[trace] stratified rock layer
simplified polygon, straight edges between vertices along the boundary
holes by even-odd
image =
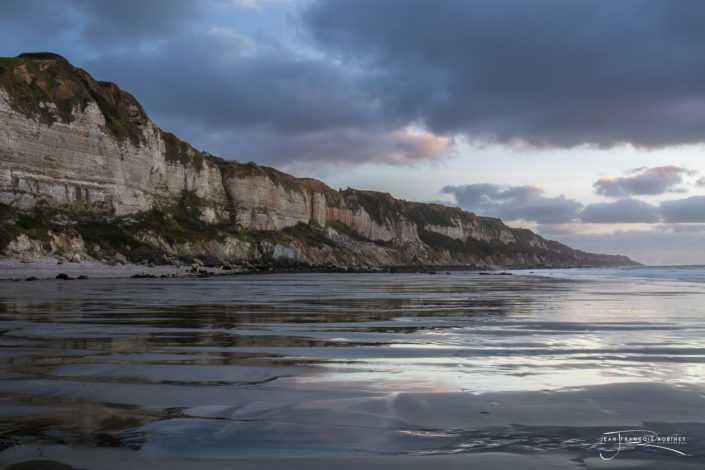
[[[585,253],[545,239],[527,230],[510,228],[497,219],[482,217],[456,208],[396,200],[388,194],[354,190],[336,191],[317,180],[296,178],[268,167],[227,161],[204,154],[154,125],[135,98],[111,83],[99,82],[55,54],[25,54],[0,64],[0,198],[6,217],[3,251],[6,256],[38,257],[70,252],[96,259],[145,248],[165,259],[196,255],[227,260],[287,263],[394,265],[416,264],[439,265],[570,266],[635,264],[626,257]],[[24,214],[39,214],[44,226],[30,223]]]

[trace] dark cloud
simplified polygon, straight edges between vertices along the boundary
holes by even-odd
[[[196,24],[207,4],[213,7],[214,2],[182,0],[135,1],[45,0],[27,0],[25,4],[14,3],[0,22],[0,27],[11,23],[41,50],[48,49],[44,44],[57,44],[58,51],[99,79],[113,81],[136,96],[156,123],[198,147],[228,158],[287,167],[301,166],[302,161],[312,164],[361,163],[374,161],[398,164],[409,164],[437,158],[452,146],[452,139],[422,132],[414,133],[405,130],[409,124],[384,111],[374,94],[361,85],[360,74],[321,55],[302,55],[295,47],[289,48],[268,39],[259,42],[219,23],[208,22]],[[220,3],[219,10],[237,12],[240,7]],[[75,54],[84,59],[76,60],[61,44],[70,44]],[[63,42],[53,40],[60,36],[66,38]]]
[[[705,196],[694,196],[688,198],[670,201],[664,201],[660,203],[660,210],[661,216],[666,223],[700,223],[705,222]]]
[[[543,189],[537,186],[526,185],[522,186],[503,186],[487,183],[479,183],[460,186],[446,186],[441,191],[448,194],[453,194],[461,205],[470,206],[486,205],[497,201],[515,203],[525,203],[530,200],[540,197],[543,193]]]
[[[633,171],[634,176],[622,177],[604,177],[595,182],[593,185],[597,194],[613,197],[621,197],[635,195],[657,195],[669,192],[679,192],[678,185],[683,184],[683,175],[691,173],[686,169],[675,165],[666,165],[668,166],[655,167],[647,169],[637,169]]]
[[[43,0],[10,0],[3,3],[2,14],[0,18],[0,23],[5,31],[10,30],[15,34],[24,31],[26,35],[40,33],[55,35],[64,29],[75,29],[75,24],[65,22],[74,13],[63,0],[57,0],[50,2]]]
[[[629,198],[607,203],[598,203],[587,205],[580,215],[580,220],[584,223],[656,223],[662,221],[666,223],[700,223],[705,222],[705,196],[696,196],[682,199],[662,202],[658,207],[639,200]]]
[[[451,139],[420,132],[416,133],[402,130],[403,123],[385,117],[375,101],[354,82],[353,76],[340,67],[325,60],[298,57],[294,54],[259,52],[251,40],[225,28],[215,28],[200,35],[186,35],[173,38],[169,49],[155,54],[116,54],[99,58],[85,64],[89,70],[98,70],[101,77],[110,77],[126,90],[132,90],[158,124],[195,145],[218,155],[243,161],[252,160],[281,167],[298,167],[303,161],[311,164],[360,163],[375,161],[396,164],[407,164],[437,158],[452,146]],[[184,66],[183,57],[189,57],[188,67]]]
[[[589,204],[583,210],[580,215],[581,221],[585,223],[655,223],[659,221],[659,211],[658,207],[636,199],[621,199],[614,202]]]
[[[536,0],[531,2],[454,0],[432,3],[422,0],[332,0],[288,5],[286,37],[263,27],[250,38],[235,29],[243,10],[234,3],[211,0],[11,0],[4,3],[0,16],[1,48],[18,48],[5,53],[10,56],[28,49],[57,51],[101,80],[113,80],[139,98],[158,125],[222,156],[271,164],[361,162],[412,163],[440,157],[452,144],[450,137],[463,134],[474,140],[565,146],[587,143],[606,145],[624,141],[653,146],[702,141],[705,124],[705,31],[695,19],[705,15],[705,2],[634,0],[615,2]],[[557,219],[569,217],[576,205],[563,197],[539,200],[558,211]],[[428,129],[431,133],[408,134],[409,128]],[[308,5],[301,16],[297,5]]]
[[[450,140],[426,134],[415,134],[398,131],[388,132],[378,132],[344,127],[326,129],[319,131],[288,133],[280,133],[266,127],[242,129],[237,132],[214,132],[208,129],[190,127],[188,122],[170,124],[170,128],[182,129],[179,133],[185,140],[194,142],[207,136],[208,148],[203,148],[217,155],[226,155],[230,158],[243,162],[254,161],[275,166],[279,169],[303,176],[324,172],[332,164],[342,165],[362,163],[371,161],[392,164],[411,164],[440,157],[451,144]]]
[[[537,0],[531,2],[452,0],[436,3],[423,0],[327,0],[314,3],[305,15],[306,24],[320,47],[343,60],[361,65],[375,72],[368,77],[367,86],[375,92],[385,107],[403,120],[424,122],[435,133],[461,133],[476,139],[495,139],[505,143],[517,138],[534,145],[571,146],[587,143],[608,146],[625,141],[640,146],[660,146],[704,141],[705,109],[702,105],[705,95],[705,30],[696,18],[705,17],[705,3],[697,0],[668,1],[626,0],[616,2]]]
[[[207,0],[22,0],[9,0],[3,4],[2,19],[3,26],[13,28],[17,34],[47,38],[58,35],[70,35],[76,42],[89,41],[94,46],[111,46],[117,50],[146,39],[152,39],[181,30],[184,26],[200,17]]]
[[[89,68],[100,70],[101,75],[111,76],[124,88],[137,90],[138,98],[159,115],[182,115],[203,124],[208,128],[219,131],[236,128],[266,128],[279,133],[290,134],[344,127],[386,127],[375,107],[339,68],[322,61],[301,59],[284,55],[251,56],[240,53],[245,39],[234,38],[230,49],[216,46],[220,39],[205,35],[196,38],[188,37],[172,44],[176,48],[156,55],[148,54],[128,58],[123,55],[102,58],[89,64]],[[184,67],[182,60],[184,54],[190,57],[188,67]],[[123,67],[126,61],[132,62],[130,68]]]
[[[480,215],[497,217],[505,221],[522,219],[536,222],[543,225],[562,224],[579,221],[585,224],[642,223],[705,223],[705,196],[698,196],[677,200],[663,202],[658,206],[632,198],[626,198],[611,202],[595,203],[585,206],[574,200],[566,198],[562,195],[558,197],[545,197],[542,187],[528,185],[522,186],[503,186],[487,183],[479,183],[457,186],[445,186],[440,192],[454,196],[459,206]]]
[[[73,0],[61,0],[67,4],[67,8],[81,9],[84,17],[82,35],[88,40],[104,44],[111,44],[121,46],[127,41],[140,41],[146,39],[157,39],[166,34],[172,34],[181,30],[201,16],[208,1],[206,0]]]
[[[522,219],[535,221],[546,224],[568,222],[577,216],[583,205],[578,202],[561,196],[557,197],[544,197],[542,188],[535,186],[503,186],[486,183],[479,183],[459,186],[445,186],[440,192],[454,195],[460,207],[484,216],[494,216],[506,221]]]
[[[99,79],[113,81],[136,96],[156,123],[198,147],[224,157],[291,168],[342,163],[384,162],[394,164],[409,164],[437,158],[453,145],[450,138],[406,130],[408,123],[385,111],[374,93],[362,85],[361,73],[320,55],[302,55],[296,47],[288,47],[268,38],[250,38],[226,26],[228,21],[198,23],[207,7],[214,8],[214,2],[207,0],[104,1],[82,0],[28,0],[11,4],[0,24],[12,24],[34,42],[59,45],[59,51]],[[216,10],[234,14],[240,7],[221,2]],[[69,44],[84,59],[76,61],[60,44]],[[64,43],[52,40],[58,36],[66,37]]]

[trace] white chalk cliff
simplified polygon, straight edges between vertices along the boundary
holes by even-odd
[[[205,154],[156,127],[135,99],[112,83],[96,82],[89,74],[70,65],[64,58],[53,54],[25,54],[0,64],[0,201],[3,207],[3,255],[8,256],[50,256],[73,251],[86,258],[104,259],[119,254],[131,256],[148,251],[167,260],[200,255],[233,262],[276,261],[342,265],[474,264],[478,265],[557,266],[633,264],[627,257],[588,254],[545,239],[527,230],[509,228],[497,219],[482,217],[456,208],[397,200],[387,194],[354,190],[336,191],[317,180],[296,178],[268,167],[227,161]],[[111,226],[119,236],[101,238],[95,231]]]

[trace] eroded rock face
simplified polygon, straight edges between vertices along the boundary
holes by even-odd
[[[148,227],[133,236],[143,244],[168,256],[204,254],[224,259],[317,263],[385,265],[402,264],[512,264],[516,265],[595,264],[592,256],[546,240],[526,230],[511,229],[497,219],[480,217],[454,208],[396,200],[387,194],[352,190],[336,191],[317,180],[301,179],[252,163],[244,165],[205,155],[156,127],[133,98],[111,83],[97,82],[59,56],[21,58],[11,69],[0,69],[0,202],[20,211],[29,211],[38,206],[113,217],[144,213],[152,209],[184,204],[184,193],[199,206],[180,208],[206,224],[217,224],[228,232],[221,236],[183,242],[171,241]],[[87,257],[100,250],[86,248],[81,240],[52,237],[50,243],[41,243],[22,234],[6,246],[3,253],[13,257],[25,252],[35,256],[69,250]],[[237,233],[275,232],[293,230],[286,243],[242,238]],[[497,242],[502,246],[519,246],[492,254],[473,247]],[[31,85],[41,91],[27,99],[13,95]],[[302,223],[324,240],[307,240],[311,233],[295,231]]]
[[[303,192],[291,190],[276,184],[266,176],[251,176],[243,178],[224,178],[225,189],[237,208],[236,216],[238,223],[248,230],[279,230],[296,225],[298,223],[309,223],[311,214],[310,206]]]
[[[71,207],[89,210],[110,212],[120,215],[151,209],[156,203],[177,197],[183,191],[193,191],[200,197],[211,201],[214,207],[219,207],[226,203],[225,192],[220,180],[220,171],[212,166],[206,165],[199,169],[176,162],[168,162],[164,156],[165,146],[158,128],[150,121],[141,126],[144,143],[135,146],[130,141],[118,142],[104,131],[105,120],[96,103],[89,103],[84,110],[75,112],[76,119],[70,123],[56,122],[49,126],[27,118],[10,108],[6,91],[0,89],[0,135],[4,144],[0,148],[0,202],[26,209],[40,202],[55,207]],[[215,210],[205,217],[215,221]]]

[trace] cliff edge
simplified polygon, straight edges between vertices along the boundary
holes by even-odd
[[[277,265],[303,264],[337,266],[457,265],[531,267],[633,265],[638,264],[626,257],[586,253],[540,237],[528,230],[507,227],[498,219],[479,216],[456,208],[397,200],[389,194],[351,189],[336,191],[317,180],[293,177],[269,167],[228,161],[206,154],[157,127],[134,97],[110,82],[99,82],[57,54],[33,53],[0,60],[0,251],[5,257],[26,258],[63,257],[75,259],[161,263],[271,263]]]

